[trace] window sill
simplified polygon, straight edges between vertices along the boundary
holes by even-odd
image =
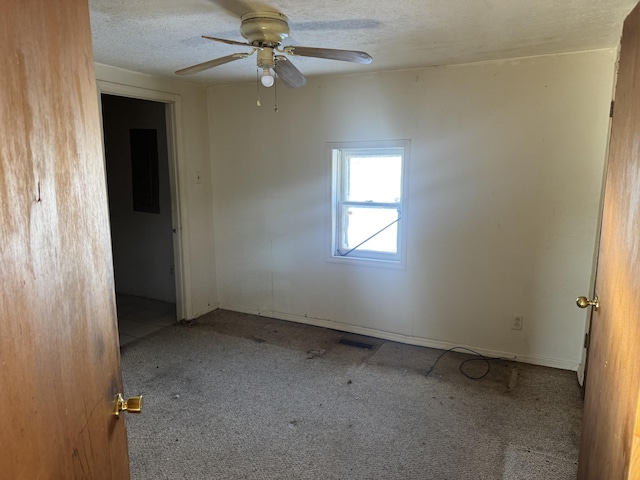
[[[331,263],[348,265],[368,267],[381,268],[399,270],[406,270],[406,262],[403,260],[398,261],[394,260],[390,260],[367,258],[354,257],[332,256],[328,256],[327,262]]]

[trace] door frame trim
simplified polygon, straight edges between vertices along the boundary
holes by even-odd
[[[599,201],[596,234],[594,245],[592,268],[589,287],[588,298],[594,298],[596,295],[596,278],[600,245],[604,206],[604,200],[607,176],[607,171],[609,155],[611,143],[612,121],[612,114],[610,114],[607,137],[605,156],[605,160],[603,164],[602,178]],[[584,388],[585,382],[587,362],[588,348],[583,346],[581,353],[581,359],[577,371],[577,376],[579,385]],[[612,106],[615,99],[619,65],[621,52],[621,44],[619,43],[617,48],[615,66],[614,66],[612,90],[611,96]],[[585,313],[585,322],[584,335],[590,335],[593,309],[589,308]]]
[[[165,104],[165,114],[167,134],[169,177],[172,217],[174,262],[176,297],[176,310],[177,320],[181,320],[191,318],[192,309],[189,292],[191,291],[190,280],[190,267],[188,251],[188,230],[187,213],[185,209],[186,202],[182,195],[186,190],[182,184],[183,177],[180,173],[186,171],[183,164],[184,150],[182,126],[182,100],[180,95],[101,80],[97,80],[97,90],[100,109],[100,119],[102,127],[102,111],[101,94],[106,94],[143,100],[147,100]]]

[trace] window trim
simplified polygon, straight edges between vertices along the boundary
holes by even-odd
[[[330,200],[328,261],[338,263],[380,267],[396,269],[406,269],[406,238],[408,213],[408,179],[410,148],[410,140],[389,140],[385,141],[365,141],[331,142],[327,143],[331,179]],[[402,149],[401,194],[400,202],[374,202],[340,201],[338,197],[340,182],[346,181],[344,171],[345,165],[339,165],[339,151],[351,150],[359,155],[367,155],[367,149],[374,156],[384,154],[384,149],[389,150]],[[368,207],[397,208],[400,216],[398,223],[398,231],[397,254],[388,254],[383,252],[360,250],[368,254],[359,256],[346,256],[338,254],[340,228],[339,223],[342,217],[338,212],[338,208],[347,204]]]

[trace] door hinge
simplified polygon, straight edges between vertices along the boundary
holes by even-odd
[[[611,118],[613,117],[615,101],[612,100],[610,106],[610,110],[609,117]]]
[[[588,349],[589,347],[589,342],[590,340],[589,333],[585,333],[584,342],[583,348]]]

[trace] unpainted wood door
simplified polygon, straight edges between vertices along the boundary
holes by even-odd
[[[3,403],[0,418],[0,477],[8,479],[108,479],[127,480],[129,476],[125,423],[112,415],[116,393],[122,389],[120,371],[114,289],[101,137],[87,0],[7,0],[0,7],[0,231],[0,397]]]
[[[640,479],[640,412],[639,408],[640,374],[640,6],[637,6],[625,21],[623,33],[608,162],[600,246],[595,290],[600,302],[600,308],[592,313],[591,334],[585,395],[585,405],[578,471],[578,479],[601,480]]]

